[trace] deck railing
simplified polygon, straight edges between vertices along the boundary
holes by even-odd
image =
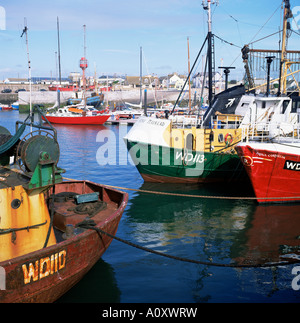
[[[291,143],[300,141],[300,123],[293,124],[289,123],[261,123],[251,123],[247,125],[244,125],[241,127],[242,131],[242,141],[246,142],[253,141],[262,141],[267,142],[265,141],[280,142],[291,142]]]

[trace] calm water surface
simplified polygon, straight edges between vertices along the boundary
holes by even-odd
[[[210,199],[202,198],[166,196],[129,191],[129,202],[119,225],[117,236],[139,245],[172,255],[200,261],[210,261],[223,264],[235,263],[239,264],[248,263],[253,264],[253,268],[240,269],[193,264],[163,257],[134,248],[118,241],[113,241],[108,250],[82,281],[61,298],[58,302],[158,303],[156,302],[175,303],[246,302],[300,302],[300,291],[292,289],[292,281],[296,276],[292,274],[293,264],[269,268],[254,267],[257,264],[281,261],[283,255],[299,255],[300,221],[300,204],[260,206],[251,200]],[[122,138],[128,130],[126,126],[56,126],[61,152],[59,167],[66,169],[66,178],[84,179],[99,183],[131,188],[196,195],[223,196],[248,196],[253,192],[246,184],[242,187],[212,186],[206,187],[144,183],[136,169],[130,162]],[[14,124],[17,119],[25,117],[16,111],[0,112],[1,123],[14,132]]]

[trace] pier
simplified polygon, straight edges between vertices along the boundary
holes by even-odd
[[[110,125],[134,125],[134,123],[138,120],[136,119],[120,119],[118,120],[110,120],[105,122],[105,124]]]

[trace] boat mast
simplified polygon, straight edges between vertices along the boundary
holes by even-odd
[[[206,43],[208,41],[207,59],[209,63],[209,105],[211,106],[213,98],[213,72],[214,62],[213,37],[211,25],[211,4],[218,4],[218,0],[207,0],[207,4],[205,4],[205,0],[203,0],[202,4],[204,9],[208,11],[208,33],[198,54],[194,63],[182,88],[178,97],[170,114],[171,115],[172,115],[179,101],[179,99],[188,82],[190,78],[190,76],[197,62]]]
[[[27,21],[25,17],[24,20],[24,26],[25,24],[21,37],[25,34],[26,39],[27,53],[28,61],[29,77],[29,81],[30,95],[29,99],[30,111],[30,118],[31,122],[33,121],[32,118],[32,100],[31,96],[32,92],[32,86],[31,69],[31,64],[29,54],[28,36],[28,34]]]
[[[187,37],[187,41],[188,53],[188,71],[189,79],[188,77],[189,87],[189,114],[191,111],[191,89],[190,74],[190,57],[189,42],[189,37]]]
[[[61,69],[60,54],[60,43],[59,28],[59,19],[57,16],[57,27],[58,43],[58,61],[59,77],[59,81],[61,87]]]
[[[142,47],[140,47],[140,107],[142,107]]]
[[[211,105],[213,98],[213,70],[214,66],[213,65],[214,63],[213,58],[214,54],[213,45],[212,22],[211,15],[211,4],[217,4],[218,6],[218,0],[207,0],[207,3],[205,3],[205,0],[202,3],[204,10],[207,10],[208,18],[208,33],[207,37],[208,45],[207,55],[208,63],[208,85],[209,91],[208,95],[209,105]]]
[[[60,53],[60,44],[59,27],[59,19],[57,16],[57,28],[58,44],[58,62],[59,78],[59,82],[61,88],[61,70]],[[57,91],[57,96],[58,108],[60,108],[60,90],[57,85],[56,87]]]
[[[288,19],[293,17],[290,7],[290,1],[288,0],[284,0],[285,8],[284,7],[283,28],[282,40],[281,57],[280,69],[279,84],[278,95],[279,97],[282,93],[285,94],[286,92],[286,84],[287,70],[286,66],[287,58],[287,48],[286,50],[287,43],[286,38],[287,40],[287,33],[289,29],[288,20]]]

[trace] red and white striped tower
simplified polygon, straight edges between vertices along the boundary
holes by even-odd
[[[84,93],[86,90],[86,82],[85,71],[88,66],[88,63],[86,57],[86,39],[85,34],[86,25],[83,25],[84,31],[84,58],[83,56],[80,60],[80,68],[82,69],[82,73],[83,85]]]

